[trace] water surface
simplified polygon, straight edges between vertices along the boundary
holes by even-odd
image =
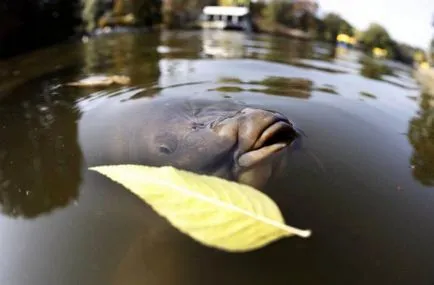
[[[330,50],[326,45],[263,35],[248,35],[236,32],[185,31],[148,34],[114,34],[71,45],[58,46],[0,63],[0,210],[0,285],[93,284],[334,284],[432,284],[434,280],[434,211],[434,152],[433,99],[420,92],[407,67],[395,68],[395,74],[378,80],[361,76],[357,51],[346,51],[334,59],[327,58]],[[242,254],[231,254],[202,246],[174,229],[140,200],[100,175],[88,171],[85,155],[89,148],[99,143],[88,131],[120,104],[130,104],[156,96],[192,95],[229,98],[283,112],[309,136],[304,141],[304,149],[292,153],[284,176],[265,189],[281,208],[288,224],[313,230],[313,236],[308,239],[291,238],[278,241],[258,251]],[[132,86],[80,89],[60,85],[93,74],[121,74],[131,77]]]

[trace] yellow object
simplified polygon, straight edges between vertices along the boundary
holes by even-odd
[[[339,34],[337,37],[337,41],[347,43],[349,42],[349,38],[350,38],[348,35],[344,34]]]
[[[377,57],[386,57],[388,53],[386,49],[382,49],[377,47],[374,47],[372,50],[373,55]]]
[[[413,57],[415,61],[420,62],[424,61],[424,57],[425,57],[424,53],[419,51],[417,51],[414,53],[414,57]]]
[[[338,42],[342,42],[348,44],[354,45],[358,42],[357,41],[355,37],[350,37],[349,35],[345,34],[339,34],[336,39]]]
[[[422,61],[419,65],[419,68],[424,69],[429,69],[430,67],[429,63],[425,61],[423,63]]]
[[[355,37],[351,37],[349,38],[349,42],[351,45],[355,45],[357,42],[356,38]]]
[[[311,233],[309,230],[302,230],[286,225],[278,207],[270,198],[261,192],[249,186],[225,180],[217,177],[201,175],[167,166],[163,167],[154,167],[135,165],[114,165],[89,168],[98,172],[121,184],[147,203],[158,213],[165,218],[177,229],[205,245],[233,252],[242,252],[258,249],[278,239],[295,235],[302,237],[309,237]]]

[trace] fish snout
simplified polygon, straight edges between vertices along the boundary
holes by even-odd
[[[242,117],[238,131],[238,139],[240,150],[241,150],[240,155],[243,156],[248,153],[252,154],[260,152],[265,153],[277,151],[293,143],[299,136],[299,134],[291,121],[286,117],[280,113],[266,110],[250,108],[246,108],[242,110],[243,117]]]
[[[239,152],[236,161],[238,169],[238,181],[258,187],[263,186],[270,178],[278,167],[275,165],[281,165],[285,151],[300,135],[292,123],[283,115],[279,113],[271,111],[251,108],[247,108],[242,111],[243,117],[240,123],[238,131],[238,140]]]

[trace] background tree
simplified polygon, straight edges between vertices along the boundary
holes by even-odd
[[[420,63],[426,61],[427,61],[427,59],[426,54],[424,50],[418,48],[418,49],[415,50],[413,54],[413,58],[415,62]]]
[[[340,16],[338,14],[334,13],[329,13],[324,17],[323,22],[323,27],[324,27],[323,31],[324,33],[323,38],[327,41],[331,42],[332,45],[329,56],[333,58],[334,58],[336,54],[337,38],[337,37],[339,33],[342,20]]]
[[[335,47],[337,43],[337,36],[339,33],[341,18],[338,14],[332,13],[328,13],[324,19],[325,29],[325,38],[326,40],[331,42]]]
[[[399,43],[393,40],[391,40],[390,49],[391,49],[393,53],[393,57],[392,58],[397,61],[401,62],[408,65],[412,65],[413,63],[413,56],[416,49],[413,47],[407,44],[401,43]]]
[[[264,24],[270,27],[274,26],[276,22],[277,24],[278,19],[278,15],[279,9],[281,5],[280,1],[275,0],[271,0],[268,4],[264,6],[264,7],[261,11],[261,16],[264,20]]]
[[[348,22],[344,19],[338,14],[334,13],[329,13],[322,19],[323,25],[324,39],[331,42],[336,42],[336,38],[338,34],[346,34],[350,36],[354,36],[355,32],[354,31],[354,27]]]
[[[292,28],[296,28],[298,24],[297,18],[295,17],[293,9],[294,9],[292,3],[284,2],[280,2],[278,7],[277,8],[277,21],[280,23],[284,24],[284,25]]]
[[[380,25],[376,23],[372,23],[360,36],[358,40],[362,43],[364,47],[364,51],[368,53],[368,54],[372,53],[372,49],[376,47],[387,50],[387,58],[394,58],[395,54],[393,48],[393,41],[386,29]]]
[[[341,18],[341,22],[339,28],[339,33],[348,34],[346,35],[353,37],[355,33],[354,31],[354,27],[349,23],[346,20],[342,19]]]

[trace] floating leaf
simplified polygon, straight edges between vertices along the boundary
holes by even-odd
[[[84,87],[95,87],[108,86],[113,84],[126,85],[130,84],[130,79],[128,76],[118,75],[104,76],[106,75],[101,75],[97,76],[90,76],[88,77],[75,82],[66,83],[65,85],[69,86]]]
[[[266,245],[277,239],[296,235],[302,237],[309,237],[311,233],[309,230],[302,230],[285,225],[284,220],[278,207],[268,196],[249,186],[211,176],[201,175],[167,166],[163,167],[154,167],[134,165],[114,165],[110,166],[100,166],[90,168],[121,184],[149,204],[158,213],[163,216],[174,226],[182,232],[205,245],[229,251],[239,252],[257,249]]]

